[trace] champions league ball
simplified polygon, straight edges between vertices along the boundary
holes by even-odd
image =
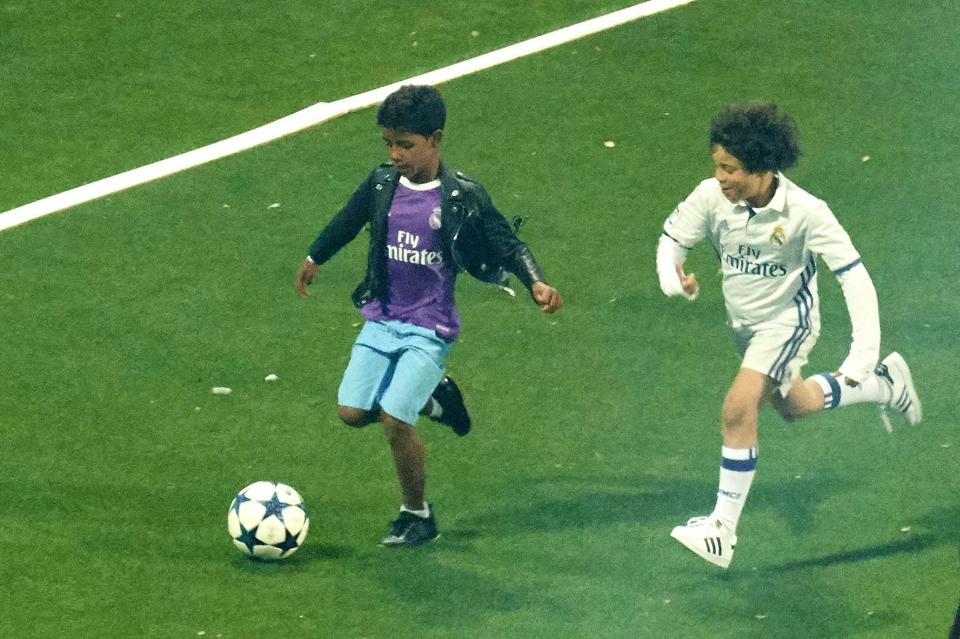
[[[306,541],[309,525],[309,517],[302,498],[296,490],[285,484],[266,481],[258,481],[244,488],[233,500],[228,511],[227,527],[235,546],[245,555],[252,558],[269,561],[283,559],[293,554]]]

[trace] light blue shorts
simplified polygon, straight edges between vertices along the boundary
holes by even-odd
[[[338,404],[368,411],[378,408],[395,418],[408,424],[415,424],[418,416],[444,374],[444,361],[452,346],[433,331],[400,321],[366,321],[353,346],[350,360],[338,391]]]

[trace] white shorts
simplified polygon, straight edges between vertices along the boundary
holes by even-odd
[[[734,329],[734,336],[737,348],[742,357],[741,367],[759,372],[771,378],[783,397],[787,396],[795,379],[799,377],[802,366],[806,364],[809,353],[817,341],[818,335],[813,329],[791,325],[772,323],[764,323],[752,326]]]

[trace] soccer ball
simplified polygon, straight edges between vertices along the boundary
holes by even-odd
[[[244,488],[233,500],[228,511],[227,527],[235,546],[246,556],[269,561],[282,559],[290,556],[303,544],[307,536],[309,525],[308,513],[302,498],[296,490],[285,484],[266,481],[258,481]]]

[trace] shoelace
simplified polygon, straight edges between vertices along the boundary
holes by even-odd
[[[696,526],[709,524],[710,516],[697,516],[689,519],[686,525],[689,526]]]

